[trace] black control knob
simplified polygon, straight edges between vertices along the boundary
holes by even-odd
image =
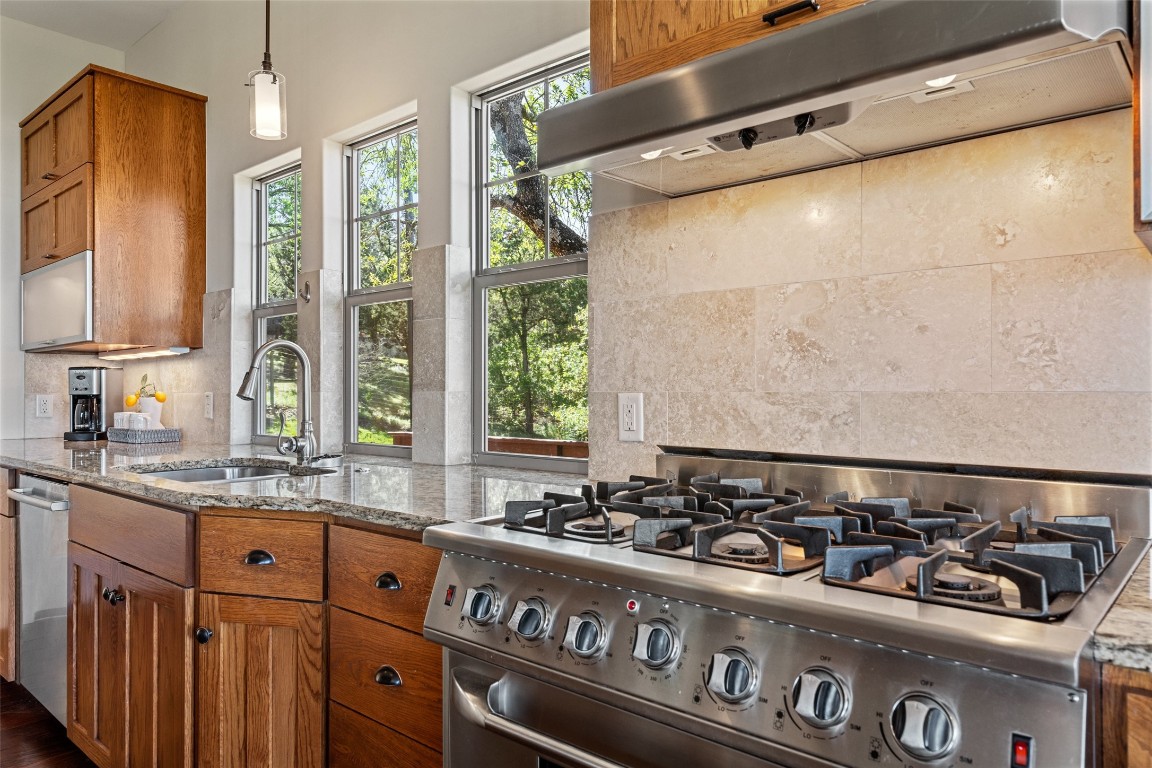
[[[840,679],[825,669],[813,668],[805,671],[794,682],[792,692],[792,704],[797,714],[810,725],[824,729],[833,727],[845,721],[849,711],[849,703],[845,685]]]
[[[728,648],[713,654],[706,677],[706,684],[709,690],[721,699],[730,703],[739,703],[747,700],[755,694],[758,683],[756,666],[743,651],[732,648]]]
[[[893,711],[891,718],[893,732],[901,746],[912,755],[924,759],[938,759],[952,750],[955,744],[957,731],[953,718],[942,704],[927,695],[910,695],[899,701]]]
[[[494,587],[485,585],[467,589],[461,610],[461,615],[477,624],[484,625],[491,624],[499,614],[500,605],[499,594]]]
[[[547,632],[550,612],[546,603],[538,598],[529,598],[517,602],[508,622],[509,627],[521,637],[527,640],[535,640],[544,636]]]
[[[602,654],[606,644],[607,632],[602,618],[594,612],[584,612],[569,619],[564,639],[564,645],[574,654],[582,658],[595,658]]]
[[[738,133],[738,137],[744,149],[749,150],[754,146],[759,136],[758,131],[754,128],[743,128]]]
[[[669,665],[677,656],[679,649],[678,637],[674,628],[665,621],[658,619],[638,625],[632,653],[632,657],[652,669],[657,669]]]

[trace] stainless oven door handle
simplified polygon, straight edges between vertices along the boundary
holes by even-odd
[[[485,678],[465,670],[457,669],[452,672],[451,697],[456,710],[474,724],[524,745],[544,756],[583,768],[625,768],[619,764],[606,760],[566,743],[502,717],[493,710],[488,703],[490,690],[501,681]]]
[[[27,504],[34,507],[52,511],[67,511],[69,508],[69,501],[52,501],[32,494],[31,489],[15,488],[7,489],[6,494],[8,498],[22,504]]]

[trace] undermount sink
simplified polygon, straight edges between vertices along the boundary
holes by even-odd
[[[205,482],[232,482],[245,480],[262,479],[290,476],[290,472],[286,468],[257,466],[217,466],[155,471],[140,470],[138,474],[146,474],[152,477],[192,483]]]

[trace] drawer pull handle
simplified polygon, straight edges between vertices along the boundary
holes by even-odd
[[[810,9],[814,12],[818,12],[820,7],[816,0],[801,0],[801,2],[797,2],[779,10],[765,14],[762,20],[771,26],[775,26],[779,19],[783,17],[802,10]]]
[[[246,565],[266,566],[270,565],[274,565],[276,561],[274,556],[268,551],[260,549],[254,549],[247,554],[244,561]]]
[[[375,682],[382,685],[394,687],[403,686],[402,678],[395,668],[389,665],[383,665],[375,672]]]
[[[200,627],[195,630],[194,636],[197,642],[202,645],[206,644],[214,635],[213,631],[205,627]]]
[[[60,177],[56,174],[51,172],[45,172],[41,178],[45,180],[54,180]]]
[[[121,593],[114,589],[106,588],[103,591],[101,596],[110,604],[114,606],[126,599],[124,594]]]
[[[393,591],[402,589],[402,583],[394,572],[386,571],[379,575],[375,582],[375,587],[379,589]]]

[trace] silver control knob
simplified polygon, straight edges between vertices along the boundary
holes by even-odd
[[[461,607],[461,616],[477,624],[484,625],[492,623],[499,614],[500,606],[500,597],[495,588],[488,585],[476,587],[471,587],[466,590],[465,597]]]
[[[659,619],[639,624],[632,653],[632,657],[652,669],[657,669],[669,665],[677,656],[679,649],[679,642],[675,629],[666,622]]]
[[[569,619],[564,639],[564,646],[577,656],[588,659],[595,658],[601,655],[606,645],[607,637],[607,632],[602,619],[599,615],[593,612],[584,612]]]
[[[521,637],[527,640],[535,640],[544,636],[548,628],[550,613],[547,604],[537,598],[529,598],[525,600],[518,601],[508,621],[508,626]]]
[[[732,703],[739,703],[747,700],[754,695],[758,684],[757,671],[756,667],[746,654],[738,649],[728,648],[713,654],[706,678],[706,684],[709,690],[723,700]]]
[[[924,759],[937,759],[951,751],[956,741],[956,727],[951,715],[938,701],[926,695],[910,695],[899,701],[893,711],[891,718],[893,732],[902,747],[914,756]]]
[[[819,668],[812,668],[802,672],[793,684],[792,693],[792,704],[797,714],[810,725],[822,729],[831,728],[844,722],[848,718],[849,704],[845,686],[840,679],[826,670]]]

